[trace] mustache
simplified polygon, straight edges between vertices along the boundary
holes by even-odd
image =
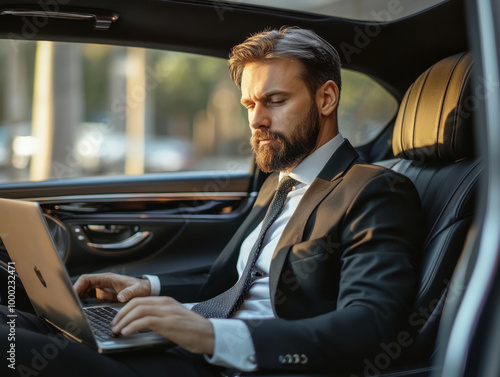
[[[256,130],[254,134],[252,135],[251,140],[252,144],[258,144],[259,141],[266,140],[283,140],[285,139],[284,135],[278,132],[269,131],[265,130],[266,131],[260,130]]]

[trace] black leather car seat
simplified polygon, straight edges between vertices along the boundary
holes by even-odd
[[[418,289],[414,309],[408,321],[413,338],[406,355],[413,362],[428,362],[436,348],[435,341],[443,304],[446,298],[453,299],[459,292],[449,291],[449,283],[458,260],[462,252],[474,212],[477,187],[483,169],[480,160],[475,157],[472,111],[475,103],[471,86],[472,57],[470,53],[461,53],[439,61],[422,74],[407,91],[401,103],[393,134],[393,152],[398,159],[379,163],[409,177],[415,185],[420,195],[424,214],[424,229],[425,239],[423,247]]]

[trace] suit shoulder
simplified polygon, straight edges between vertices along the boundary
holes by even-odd
[[[417,190],[412,180],[403,174],[394,171],[388,168],[363,162],[361,162],[353,165],[346,174],[344,178],[346,182],[356,182],[356,186],[360,188],[377,187],[380,189],[384,187],[394,193],[394,191],[399,189],[407,192],[419,197]]]
[[[353,173],[366,176],[367,178],[374,177],[382,175],[386,175],[390,176],[399,177],[403,180],[412,181],[408,177],[400,173],[394,171],[386,167],[378,165],[368,163],[361,161],[354,164],[351,168],[348,173]]]

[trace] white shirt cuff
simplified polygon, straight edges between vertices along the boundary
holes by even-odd
[[[155,275],[149,275],[145,274],[147,275],[142,275],[142,278],[144,278],[148,279],[150,283],[151,289],[150,295],[153,296],[159,296],[161,289],[161,285],[159,277]]]
[[[257,365],[255,351],[249,329],[243,321],[236,319],[209,319],[214,329],[215,339],[215,344],[214,353],[212,357],[205,356],[206,360],[211,364],[229,368],[234,368],[243,371],[253,371],[257,370]]]

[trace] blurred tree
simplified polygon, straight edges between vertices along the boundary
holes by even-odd
[[[33,152],[30,170],[30,180],[41,180],[51,178],[65,178],[79,175],[81,157],[75,149],[75,136],[82,119],[82,110],[81,47],[77,44],[65,44],[49,42],[37,42],[37,52],[35,64],[32,128],[32,134],[37,143],[36,147]]]
[[[145,75],[146,71],[146,53],[144,49],[136,48],[128,48],[127,61],[127,76],[126,95],[127,99],[126,128],[127,143],[125,161],[125,174],[143,174],[145,165],[145,134],[146,100],[147,96]]]
[[[214,89],[215,82],[214,77],[218,77],[218,72],[221,68],[220,59],[208,58],[201,58],[195,55],[171,53],[162,53],[155,66],[159,78],[165,78],[158,84],[155,107],[157,116],[156,127],[156,133],[166,135],[192,137],[192,126],[197,115],[201,111],[205,111],[210,95]]]
[[[156,122],[156,132],[160,134],[185,137],[194,140],[197,145],[199,151],[210,155],[225,154],[235,150],[239,141],[246,136],[245,120],[239,100],[240,95],[234,84],[229,77],[226,61],[221,59],[194,55],[162,52],[158,57],[155,69],[159,77],[164,78],[159,86],[155,98]]]

